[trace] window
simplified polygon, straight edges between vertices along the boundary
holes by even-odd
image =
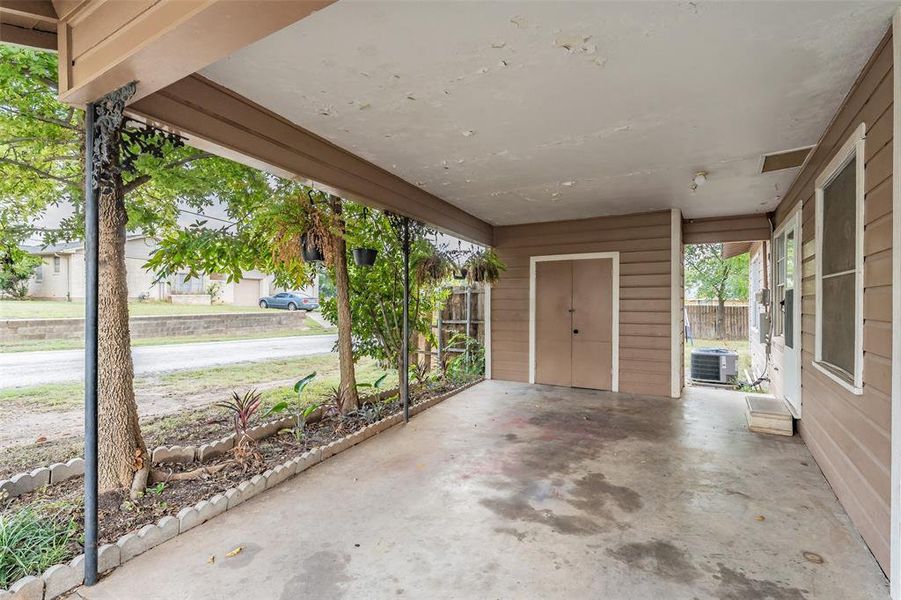
[[[43,262],[37,266],[34,272],[34,281],[37,283],[43,283],[43,272],[44,266]]]
[[[774,258],[773,262],[774,294],[773,310],[774,326],[774,336],[779,336],[783,335],[784,320],[784,314],[782,308],[784,304],[785,294],[786,272],[785,247],[785,237],[784,234],[775,238],[773,246]]]
[[[863,220],[862,216],[864,196],[864,141],[865,127],[862,123],[816,181],[816,297],[815,366],[856,394],[862,392],[863,332]]]
[[[58,256],[54,256],[53,259],[53,273],[56,274],[60,273],[61,269],[61,258]]]
[[[172,293],[177,294],[200,294],[204,293],[202,279],[193,277],[186,273],[177,273],[172,282]]]

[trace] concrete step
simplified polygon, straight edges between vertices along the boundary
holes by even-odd
[[[754,396],[746,396],[746,413],[749,430],[753,432],[777,435],[792,436],[794,432],[792,415],[783,400],[772,397]]]

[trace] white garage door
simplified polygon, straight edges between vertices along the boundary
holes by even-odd
[[[261,279],[245,279],[235,284],[234,291],[234,304],[242,306],[253,306],[259,303],[260,295]]]

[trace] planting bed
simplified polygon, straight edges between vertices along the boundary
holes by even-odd
[[[291,461],[296,464],[306,461],[312,464],[326,458],[396,422],[402,408],[395,393],[386,400],[382,399],[386,394],[364,400],[364,409],[352,415],[342,416],[327,412],[314,422],[308,423],[302,440],[298,441],[292,431],[282,430],[258,441],[257,448],[262,460],[242,468],[234,461],[231,451],[200,462],[195,459],[190,462],[157,464],[155,469],[174,474],[206,467],[213,471],[185,481],[174,480],[150,488],[144,496],[135,501],[130,500],[126,491],[103,494],[99,503],[100,544],[114,544],[118,541],[124,552],[123,536],[157,522],[162,529],[168,518],[178,515],[180,523],[191,517],[188,513],[205,500],[218,499],[222,510],[232,507],[235,498],[225,492],[246,489],[249,481],[258,482],[253,487],[268,487],[290,476],[285,467]],[[13,498],[0,501],[0,514],[10,515],[26,507],[60,522],[74,521],[76,534],[70,537],[67,560],[81,553],[83,478],[77,477]],[[214,419],[196,428],[189,428],[179,436],[166,435],[165,443],[185,445],[208,443],[210,437],[227,435],[229,419]],[[458,384],[435,383],[411,389],[411,401],[417,404],[417,411],[429,407],[431,400],[441,400],[478,380]],[[198,431],[203,431],[207,439],[191,436]],[[221,511],[208,506],[213,515]],[[377,422],[380,427],[366,427]],[[307,460],[315,453],[315,461]]]

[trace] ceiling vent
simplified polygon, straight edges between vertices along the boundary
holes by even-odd
[[[798,167],[802,165],[814,146],[806,147],[783,151],[771,153],[763,155],[763,159],[761,164],[760,173],[765,173]]]

